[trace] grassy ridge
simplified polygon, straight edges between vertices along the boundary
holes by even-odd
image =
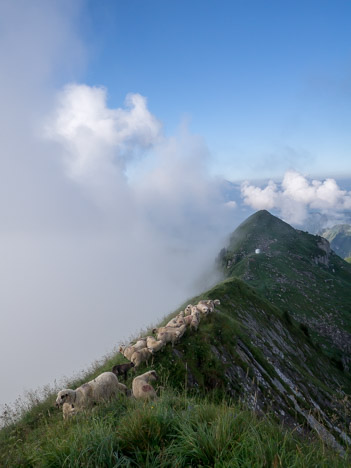
[[[271,303],[291,314],[294,318],[308,327],[316,340],[327,355],[343,363],[344,367],[351,367],[348,362],[351,349],[351,266],[333,252],[326,252],[327,246],[323,246],[323,239],[295,229],[264,210],[254,214],[238,227],[231,237],[228,247],[221,252],[219,262],[226,277],[239,277],[252,286]],[[260,249],[260,255],[255,254],[256,247]]]
[[[227,401],[213,402],[206,399],[168,391],[162,393],[161,398],[155,403],[143,404],[134,400],[122,398],[111,403],[97,407],[94,411],[80,414],[75,418],[67,422],[62,421],[61,415],[42,416],[43,421],[19,439],[14,428],[5,447],[2,442],[0,460],[1,466],[8,467],[132,467],[186,467],[190,466],[247,467],[277,466],[292,467],[340,467],[347,466],[346,461],[334,454],[318,440],[304,442],[296,431],[287,431],[268,416],[260,418],[253,412]]]
[[[138,373],[154,368],[160,376],[160,400],[155,404],[143,405],[136,401],[123,398],[80,415],[67,422],[63,422],[61,413],[54,408],[55,394],[51,393],[47,398],[27,411],[17,423],[10,424],[0,432],[0,467],[117,466],[216,466],[220,467],[245,466],[347,466],[346,462],[323,444],[322,440],[306,441],[307,427],[304,419],[284,430],[274,403],[278,395],[272,381],[286,387],[286,401],[292,391],[279,376],[259,347],[260,340],[267,342],[264,334],[274,326],[285,327],[295,346],[304,350],[309,366],[314,369],[313,379],[309,373],[309,393],[323,391],[324,400],[331,391],[325,373],[346,387],[347,383],[342,372],[335,369],[329,361],[318,353],[297,324],[273,307],[253,289],[237,278],[229,278],[200,297],[221,298],[221,305],[218,311],[202,320],[198,332],[188,331],[174,349],[169,345],[155,356],[154,363],[147,369],[143,366]],[[119,353],[111,356],[104,362],[67,386],[74,388],[112,367],[116,363],[126,361]],[[247,352],[265,373],[266,382],[272,384],[269,389],[255,382],[255,369],[238,350],[238,345],[247,347]],[[297,356],[291,355],[288,359],[292,361],[300,376],[305,370]],[[256,408],[250,408],[242,400],[252,401],[257,396]],[[213,350],[219,350],[228,361],[223,360]],[[237,378],[230,377],[233,371],[241,371]],[[127,386],[131,387],[132,375],[128,377]],[[297,416],[292,409],[291,421]]]
[[[308,302],[302,302],[299,288],[283,296],[280,288],[287,287],[282,278],[297,282],[300,274],[313,272],[315,282],[306,280],[304,286],[314,288],[318,281],[329,277],[330,271],[320,269],[317,274],[306,259],[306,255],[322,255],[313,236],[307,236],[298,250],[293,247],[302,235],[283,222],[276,224],[273,217],[260,213],[260,224],[275,235],[260,247],[271,249],[262,255],[250,255],[249,250],[257,246],[257,238],[244,222],[231,241],[246,240],[239,250],[222,252],[222,261],[234,260],[227,269],[228,278],[189,302],[196,303],[200,299],[221,299],[221,304],[217,311],[202,319],[198,331],[187,330],[181,341],[173,348],[169,345],[155,356],[149,367],[142,365],[136,375],[154,368],[160,377],[159,400],[155,403],[145,404],[123,397],[78,415],[68,422],[63,422],[61,412],[54,408],[55,391],[49,391],[36,402],[35,394],[16,420],[9,415],[2,415],[6,426],[0,432],[0,467],[129,467],[187,467],[191,466],[240,467],[282,466],[287,467],[323,467],[350,466],[340,452],[349,453],[346,444],[351,421],[351,406],[347,396],[351,389],[350,379],[338,361],[321,353],[320,344],[309,328],[294,320],[292,312]],[[110,371],[115,364],[127,361],[117,352],[64,386],[75,388],[105,371]],[[335,263],[339,285],[341,295],[349,279],[349,270]],[[303,262],[303,267],[292,266],[290,253],[282,263],[280,251],[286,247]],[[130,389],[135,374],[131,373],[126,383]],[[347,294],[340,299],[343,305],[348,299]],[[171,315],[175,315],[186,303]],[[169,315],[160,325],[169,320]]]

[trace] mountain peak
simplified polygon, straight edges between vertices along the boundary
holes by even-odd
[[[252,215],[237,228],[230,238],[229,246],[221,251],[218,261],[226,277],[238,277],[258,290],[268,300],[281,309],[286,310],[298,321],[308,325],[318,337],[317,341],[323,346],[327,354],[343,361],[343,368],[351,370],[351,323],[349,313],[350,301],[351,267],[331,250],[329,243],[326,239],[295,229],[283,221],[263,210]]]
[[[285,222],[278,217],[271,214],[269,211],[265,210],[259,210],[246,219],[242,224],[243,225],[252,225],[256,223],[260,223],[262,225],[267,225],[272,226],[276,225],[280,226],[284,226],[289,229],[293,229],[290,225]]]
[[[230,238],[229,247],[230,250],[240,251],[247,254],[254,253],[256,249],[260,249],[262,252],[266,252],[270,245],[274,243],[279,239],[283,239],[290,242],[297,236],[297,231],[288,224],[266,210],[260,210],[252,215],[243,222],[239,226],[233,233]]]

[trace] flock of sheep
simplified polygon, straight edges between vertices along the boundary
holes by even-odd
[[[69,389],[62,390],[57,394],[56,407],[62,407],[64,420],[80,411],[90,408],[102,401],[109,400],[121,394],[139,399],[149,400],[157,398],[156,392],[150,383],[158,379],[156,372],[152,370],[134,378],[132,384],[132,390],[128,389],[126,385],[119,382],[117,376],[123,376],[127,380],[127,372],[133,367],[138,368],[144,361],[148,367],[148,360],[170,342],[173,346],[184,334],[188,327],[197,331],[202,316],[205,316],[214,311],[216,305],[220,305],[220,300],[200,300],[196,306],[190,304],[164,326],[153,330],[156,337],[150,336],[140,338],[136,343],[120,347],[120,352],[131,362],[124,364],[116,365],[112,368],[112,372],[104,372],[93,380],[82,385],[75,390]]]

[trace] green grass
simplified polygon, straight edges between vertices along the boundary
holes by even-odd
[[[307,326],[313,339],[334,362],[340,362],[340,354],[346,339],[338,340],[338,330],[351,334],[351,270],[350,265],[332,252],[329,256],[329,265],[316,264],[314,259],[326,254],[319,247],[322,238],[295,229],[263,210],[254,214],[238,227],[231,237],[228,247],[221,252],[218,261],[226,277],[236,277],[242,279],[256,289],[258,293],[282,310],[287,310],[292,317]],[[261,248],[261,252],[258,256],[254,252],[257,247]]]
[[[307,441],[300,437],[297,430],[286,430],[269,416],[259,417],[253,412],[229,401],[213,402],[209,399],[190,397],[184,394],[167,391],[156,402],[144,404],[131,399],[121,399],[101,406],[65,422],[61,421],[61,415],[55,414],[45,419],[45,423],[18,439],[14,430],[9,429],[7,444],[1,446],[0,467],[117,467],[187,467],[192,466],[215,467],[260,467],[265,466],[280,467],[340,467],[347,466],[346,461],[326,447],[318,439]]]

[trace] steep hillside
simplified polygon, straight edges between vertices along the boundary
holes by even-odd
[[[302,324],[324,351],[346,370],[350,371],[351,341],[351,266],[332,251],[327,240],[295,229],[266,211],[261,211],[254,214],[238,227],[231,237],[228,247],[222,250],[219,256],[219,264],[226,277],[238,277],[255,288],[268,300],[282,311],[286,311]]]
[[[341,225],[336,225],[323,231],[321,235],[328,240],[330,244],[332,249],[341,257],[345,259],[351,256],[351,226],[348,224],[339,224]]]
[[[351,441],[344,430],[351,421],[350,405],[346,396],[350,394],[351,382],[348,376],[330,359],[322,354],[318,345],[314,344],[305,328],[294,321],[287,312],[282,312],[265,300],[253,289],[237,278],[230,278],[207,292],[206,296],[213,299],[218,297],[222,300],[217,312],[202,320],[199,333],[188,333],[172,351],[169,347],[161,362],[156,364],[156,368],[161,372],[165,356],[173,385],[183,385],[185,378],[188,388],[211,390],[219,389],[225,394],[247,402],[249,406],[262,413],[272,410],[278,419],[295,427],[299,424],[314,429],[333,445],[338,440]]]
[[[313,343],[308,335],[287,313],[282,313],[241,280],[234,278],[228,278],[200,297],[203,298],[220,298],[221,304],[215,312],[203,318],[197,331],[188,330],[179,343],[172,347],[169,343],[164,350],[156,354],[150,368],[142,365],[137,375],[153,367],[159,375],[162,388],[178,392],[181,396],[173,400],[173,411],[169,407],[164,414],[160,413],[156,422],[168,417],[180,405],[187,408],[200,405],[207,406],[209,397],[215,402],[226,401],[227,410],[218,408],[219,412],[240,413],[241,409],[235,405],[239,403],[252,410],[245,419],[270,415],[266,423],[279,434],[283,431],[279,424],[284,423],[295,435],[294,449],[296,455],[313,433],[328,446],[328,450],[334,449],[344,457],[346,448],[351,442],[349,435],[351,409],[348,397],[350,393],[350,380],[344,372],[333,364]],[[136,412],[135,432],[141,416],[134,404],[128,404],[124,401],[117,401],[98,412],[77,417],[71,422],[62,425],[62,415],[54,408],[55,394],[29,412],[18,424],[10,425],[0,433],[0,450],[5,460],[17,460],[16,464],[3,466],[80,466],[77,453],[79,447],[83,454],[92,450],[90,432],[97,433],[99,444],[111,440],[111,425],[123,429],[123,424],[130,418],[128,411]],[[127,361],[118,353],[79,381],[69,384],[74,388],[104,371],[110,370],[114,364]],[[341,459],[334,465],[327,463],[319,466],[348,466]],[[261,432],[268,431],[265,423],[259,423]],[[57,457],[60,452],[60,462],[55,463],[51,457]],[[268,462],[266,457],[256,465],[261,466]],[[115,442],[115,451],[124,441]],[[127,386],[131,387],[132,377],[128,377]],[[62,465],[61,460],[70,460],[70,464]],[[158,404],[161,412],[164,395]],[[135,466],[131,465],[119,465],[109,464],[105,466]],[[48,454],[48,444],[54,453]],[[177,466],[188,466],[189,461]],[[196,304],[198,296],[191,301]],[[263,444],[266,451],[267,439]],[[151,428],[150,437],[154,437]],[[190,398],[196,397],[196,402]]]
[[[342,294],[350,280],[350,266],[331,252],[326,240],[297,231],[266,212],[259,212],[240,226],[232,236],[229,247],[221,252],[220,261],[228,277],[200,296],[190,299],[160,324],[164,324],[190,302],[195,305],[199,299],[220,299],[221,303],[213,312],[202,318],[197,332],[188,328],[181,340],[173,347],[169,344],[155,355],[148,368],[142,363],[136,375],[154,368],[160,377],[159,400],[143,406],[131,399],[122,398],[79,415],[64,423],[60,412],[54,408],[55,392],[26,412],[18,422],[6,421],[6,426],[0,433],[0,466],[60,467],[65,466],[147,466],[154,467],[177,466],[234,466],[349,466],[351,410],[351,379],[346,369],[347,359],[342,353],[342,361],[335,358],[335,352],[342,352],[338,344],[333,348],[329,335],[324,336],[318,327],[311,328],[319,313],[323,320],[327,307],[322,300],[335,308],[335,314],[349,298],[346,293],[335,306],[335,290]],[[80,379],[66,384],[72,389],[127,359],[117,353]],[[349,333],[344,323],[347,312],[346,306],[334,326],[342,333]],[[318,295],[321,281],[327,291],[311,308],[308,294]],[[125,383],[131,388],[133,373]],[[329,287],[328,281],[331,277],[334,285]]]

